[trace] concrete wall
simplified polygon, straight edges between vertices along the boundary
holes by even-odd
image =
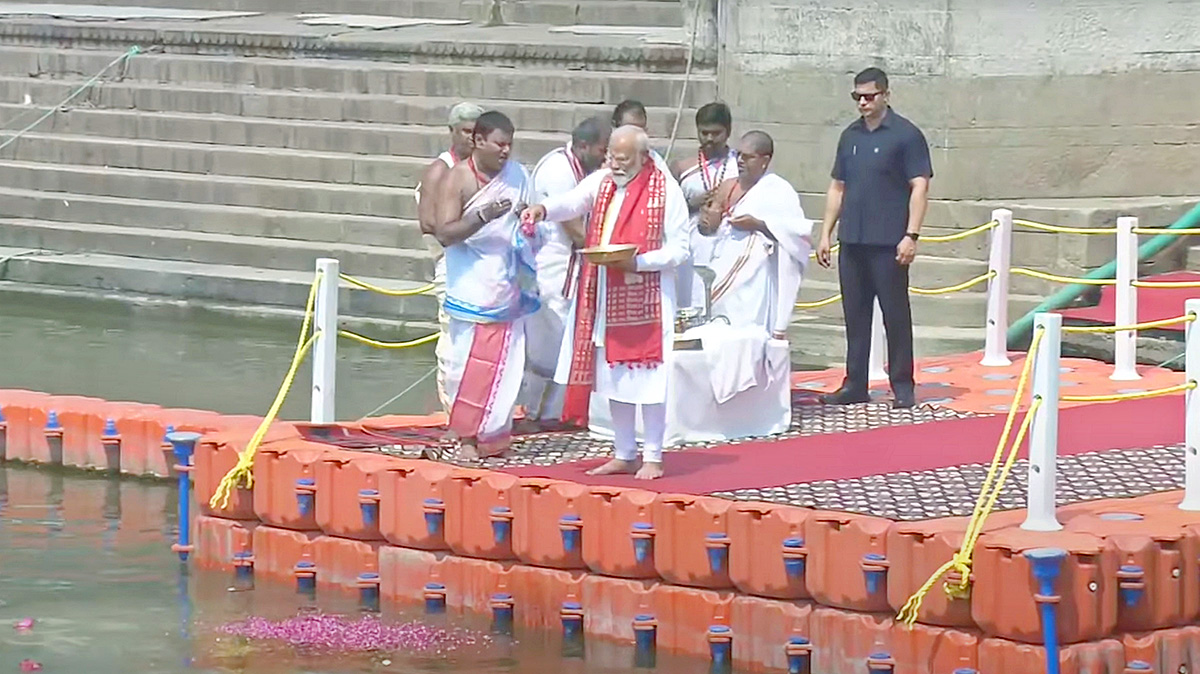
[[[923,127],[934,151],[934,198],[956,200],[1200,195],[1200,0],[778,0],[720,0],[716,10],[721,46],[720,93],[734,108],[738,129],[763,128],[777,138],[776,168],[803,192],[825,190],[837,137],[856,114],[850,97],[853,73],[872,64],[884,68],[892,78],[893,107]]]

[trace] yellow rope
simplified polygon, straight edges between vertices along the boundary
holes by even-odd
[[[350,284],[370,291],[388,296],[397,297],[412,296],[427,293],[435,288],[435,284],[429,283],[416,289],[404,290],[399,290],[389,289],[374,285],[351,276],[344,274],[340,274],[340,279]]]
[[[1192,322],[1196,320],[1196,314],[1190,313],[1185,315],[1178,317],[1122,326],[1062,326],[1061,331],[1069,333],[1111,333],[1135,330],[1146,330],[1181,323]]]
[[[1177,236],[1196,235],[1200,235],[1200,229],[1179,229],[1157,228],[1133,228],[1132,232],[1136,234],[1153,235],[1173,235]]]
[[[1029,427],[1042,400],[1035,397],[1020,426],[1007,457],[1001,465],[1023,394],[1030,375],[1037,350],[1044,335],[1044,330],[1038,329],[1033,336],[1007,416],[1006,422],[965,532],[963,544],[951,559],[940,567],[908,600],[898,614],[898,619],[910,627],[915,623],[924,598],[940,578],[953,569],[960,575],[958,584],[954,585],[947,581],[945,588],[947,595],[955,599],[968,595],[973,551],[986,519],[998,498]]]
[[[439,336],[437,333],[405,342],[384,342],[376,340],[345,330],[340,330],[338,334],[343,337],[356,341],[360,343],[378,348],[387,349],[399,349],[408,348],[430,343],[437,340]]]
[[[910,292],[920,295],[938,295],[951,293],[964,290],[980,283],[988,280],[995,276],[995,272],[990,271],[971,279],[955,285],[941,288],[927,289],[909,286]]]
[[[1194,389],[1198,384],[1194,381],[1189,381],[1183,384],[1158,389],[1132,393],[1086,396],[1061,396],[1061,400],[1069,402],[1104,402],[1139,399],[1168,395]]]
[[[920,240],[923,242],[949,242],[964,239],[992,228],[998,226],[998,222],[993,220],[964,231],[952,234],[944,235],[936,235],[922,236]]]
[[[1042,231],[1060,233],[1090,235],[1113,234],[1117,233],[1117,228],[1085,228],[1060,226],[1019,219],[1014,219],[1012,224]]]
[[[1164,282],[1142,281],[1133,281],[1132,285],[1136,287],[1151,288],[1191,288],[1200,287],[1200,282]]]
[[[807,309],[818,308],[836,303],[842,299],[841,293],[818,301],[810,302],[797,302],[795,305],[796,308]]]
[[[1097,285],[1095,286],[1113,285],[1116,283],[1115,279],[1091,279],[1080,277],[1069,277],[1046,273],[1030,269],[1016,267],[1009,270],[1013,274],[1027,276],[1044,280],[1062,283],[1074,284]]]
[[[233,489],[242,484],[249,489],[253,484],[252,468],[256,452],[271,425],[277,417],[284,401],[293,384],[300,365],[318,336],[308,336],[313,316],[316,294],[321,282],[321,274],[317,273],[311,286],[297,348],[293,357],[292,362],[273,403],[243,452],[239,453],[237,463],[222,479],[209,502],[210,506],[215,509],[224,509],[227,505]]]
[[[839,251],[840,249],[840,243],[832,245],[830,251],[831,255]],[[811,252],[809,257],[816,260],[817,254],[814,250],[813,252]]]

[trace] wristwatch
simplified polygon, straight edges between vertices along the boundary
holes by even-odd
[[[919,240],[919,233],[910,232],[906,232],[905,237],[910,239],[915,242]]]

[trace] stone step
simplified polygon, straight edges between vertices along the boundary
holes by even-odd
[[[0,198],[6,217],[73,223],[144,227],[150,232],[156,229],[290,239],[313,242],[341,243],[421,250],[424,245],[417,222],[389,218],[309,213],[237,206],[187,203],[37,191],[0,187]]]
[[[339,258],[344,273],[418,283],[427,282],[433,276],[433,258],[428,251],[337,243],[317,242],[227,234],[78,223],[67,223],[16,218],[0,218],[0,246],[15,249],[76,253],[82,251],[106,255],[207,264],[218,264],[301,272],[314,269],[316,258],[327,257]]]
[[[845,332],[842,323],[827,322],[822,318],[806,319],[798,316],[793,322],[788,332],[794,362],[813,362],[825,364],[844,365],[845,357]],[[977,351],[983,348],[984,332],[982,327],[951,327],[914,324],[914,353],[917,358]],[[922,376],[918,373],[916,379],[922,382]]]
[[[930,296],[911,293],[910,298],[914,325],[938,325],[968,328],[985,326],[987,306],[987,294],[982,292],[963,291],[939,296]],[[799,298],[800,302],[812,302],[830,297],[838,293],[839,289],[836,283],[812,281],[806,278]],[[1036,307],[1044,298],[1039,295],[1010,295],[1008,309],[1011,321]],[[838,302],[824,307],[797,309],[798,313],[821,318],[825,322],[841,322],[843,314],[842,304]]]
[[[201,9],[209,11],[249,11],[275,13],[286,12],[411,17],[447,19],[485,20],[490,14],[491,0],[332,0],[204,0],[81,0],[64,2],[60,0],[34,0],[31,4],[80,5],[125,7],[135,4],[140,7],[184,9]],[[676,26],[683,25],[679,0],[523,0],[503,3],[503,18],[510,22],[562,25],[615,25]]]
[[[172,85],[217,85],[228,90],[327,92],[341,95],[426,96],[492,100],[614,104],[628,98],[638,99],[648,106],[677,107],[684,81],[681,75],[645,72],[587,71],[558,67],[520,67],[395,63],[300,57],[290,59],[162,53],[132,56],[123,67],[111,69],[104,80],[137,81]],[[105,68],[121,52],[4,46],[0,48],[0,74],[44,78],[91,78]],[[716,79],[714,75],[694,74],[688,86],[686,105],[694,108],[716,99]]]
[[[134,139],[349,153],[421,157],[432,157],[444,150],[448,142],[446,127],[439,125],[408,125],[353,122],[295,121],[212,114],[157,113],[77,107],[58,112],[37,127],[38,132]],[[518,129],[516,157],[530,165],[547,152],[563,146],[569,138],[569,133],[546,132]],[[30,115],[34,110],[27,106],[0,103],[0,119],[12,119],[19,115]],[[676,142],[676,154],[695,152],[697,145],[693,139],[682,139]],[[666,149],[667,139],[652,139],[653,145]]]
[[[277,180],[103,167],[16,162],[0,160],[0,185],[18,189],[135,199],[147,199],[202,204],[238,206],[337,215],[356,215],[408,219],[417,218],[414,189]]]
[[[28,133],[5,149],[5,156],[20,161],[182,172],[204,175],[233,176],[404,188],[414,188],[430,158],[399,157],[230,146],[210,144],[118,139],[56,134]]]
[[[108,110],[113,121],[96,124],[125,124],[118,115],[137,116],[140,137],[152,137],[154,124],[182,125],[186,122],[162,117],[189,115],[186,134],[195,133],[199,142],[224,142],[227,133],[230,141],[276,145],[282,143],[361,142],[348,136],[367,125],[373,133],[384,132],[399,124],[434,127],[444,136],[448,111],[462,99],[424,96],[340,95],[318,92],[259,91],[246,88],[198,87],[132,82],[112,82],[86,92],[61,109],[69,111]],[[498,109],[511,117],[520,139],[531,133],[567,133],[586,117],[599,116],[609,120],[614,106],[607,104],[525,102],[481,99],[476,102],[486,109]],[[0,76],[0,102],[29,122],[46,109],[59,106],[81,82],[48,80],[17,76]],[[651,107],[647,109],[649,132],[662,146],[674,126],[675,107]],[[686,109],[679,130],[679,138],[689,143],[694,152],[694,109]],[[229,120],[242,120],[230,128]]]
[[[304,308],[314,276],[313,271],[292,271],[270,270],[252,266],[209,264],[170,260],[160,260],[88,253],[80,254],[8,256],[22,251],[16,249],[0,250],[0,280],[53,288],[86,289],[94,292],[134,294],[268,307]],[[436,316],[437,300],[431,295],[392,297],[343,286],[339,298],[339,315],[428,323]],[[377,285],[397,289],[412,289],[424,284],[374,278],[363,278]]]
[[[1186,268],[1193,270],[1200,270],[1200,245],[1192,245],[1187,248],[1186,259]]]

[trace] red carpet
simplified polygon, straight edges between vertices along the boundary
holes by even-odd
[[[1138,322],[1147,322],[1177,317],[1184,314],[1184,304],[1187,299],[1200,298],[1200,288],[1139,288],[1137,293],[1138,315]],[[1065,320],[1074,320],[1113,325],[1115,315],[1115,288],[1111,286],[1104,286],[1101,292],[1099,304],[1092,307],[1074,308],[1060,311]],[[1200,273],[1184,271],[1158,275],[1140,279],[1144,281],[1195,282],[1200,281]],[[1179,323],[1161,329],[1183,332],[1186,323]]]
[[[510,474],[567,480],[587,484],[651,488],[656,491],[699,494],[743,488],[761,488],[814,481],[847,479],[906,471],[927,470],[962,464],[990,462],[1006,418],[997,415],[891,427],[859,432],[823,435],[666,453],[667,477],[647,483],[626,475],[591,477],[583,472],[603,461],[593,460],[555,466],[502,469]],[[1184,406],[1181,394],[1148,399],[1079,406],[1059,411],[1060,456],[1110,449],[1147,447],[1184,441]]]

